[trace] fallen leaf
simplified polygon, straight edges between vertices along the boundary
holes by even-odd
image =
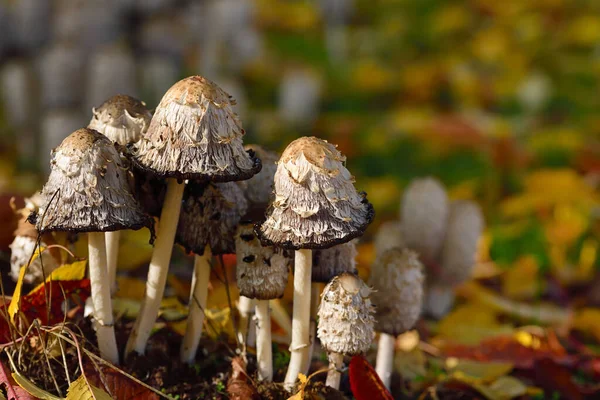
[[[354,356],[351,360],[349,370],[350,384],[354,397],[358,400],[394,400],[391,394],[387,389],[382,382],[374,369],[363,356]]]
[[[452,358],[446,359],[446,366],[450,374],[455,374],[468,377],[472,379],[490,382],[510,373],[513,368],[513,364],[509,362],[480,362],[472,360]]]
[[[99,371],[87,364],[85,372],[86,376],[91,384],[95,386],[105,388],[112,397],[116,399],[141,400],[153,400],[160,399],[158,395],[150,390],[117,371],[107,366],[99,365]]]
[[[11,301],[8,307],[8,311],[10,319],[13,324],[15,323],[15,316],[18,312],[20,307],[20,303],[22,292],[22,287],[27,268],[25,267],[21,267],[15,289],[14,290]],[[37,248],[30,260],[30,263],[34,261],[40,255],[44,248]]]
[[[124,299],[133,299],[140,300],[144,298],[145,291],[146,287],[146,282],[136,278],[121,276],[117,276],[117,283],[118,289],[114,296],[116,297]]]
[[[32,396],[37,399],[44,400],[63,400],[63,399],[48,392],[40,388],[28,379],[22,375],[18,372],[12,373],[12,375],[15,382],[28,393]]]
[[[535,361],[534,375],[536,384],[550,393],[557,391],[567,400],[582,400],[586,397],[582,392],[581,388],[572,380],[572,373],[568,368],[559,364],[550,358],[542,358]]]
[[[7,369],[0,360],[0,387],[5,393],[6,391],[7,400],[34,400],[34,398],[21,387],[17,385]],[[3,392],[0,389],[0,394]]]
[[[572,328],[576,330],[580,331],[593,337],[600,342],[600,309],[596,308],[585,308],[578,311],[575,316],[573,320]]]
[[[66,400],[111,400],[111,397],[103,390],[92,385],[87,383],[85,377],[82,373],[79,378],[72,382],[68,389]]]
[[[227,383],[227,392],[230,399],[237,400],[252,400],[260,398],[257,390],[254,386],[246,371],[246,365],[242,357],[234,357],[231,363],[232,369],[232,373]]]

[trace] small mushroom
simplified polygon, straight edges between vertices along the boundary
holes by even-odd
[[[156,109],[147,132],[132,148],[132,161],[139,169],[167,180],[167,187],[161,213],[158,235],[150,264],[145,295],[141,309],[126,347],[126,353],[133,351],[143,353],[158,313],[165,286],[184,190],[183,179],[202,181],[223,182],[247,179],[260,171],[261,164],[254,154],[243,149],[242,138],[244,134],[241,123],[231,108],[235,101],[214,83],[200,76],[190,76],[176,83],[167,92]]]
[[[273,367],[269,300],[282,297],[288,280],[290,260],[282,249],[277,250],[272,247],[263,247],[254,234],[252,222],[239,225],[236,235],[236,249],[237,263],[236,274],[240,295],[247,298],[256,299],[256,339],[257,359],[259,379],[271,381],[273,377]]]
[[[274,245],[295,251],[293,325],[292,329],[291,358],[285,380],[286,387],[290,388],[294,385],[299,373],[307,370],[309,363],[310,336],[309,332],[311,303],[310,292],[312,260],[312,249],[322,249],[350,241],[354,238],[361,236],[373,217],[374,211],[365,194],[359,194],[354,187],[354,179],[344,165],[346,158],[331,144],[315,137],[303,137],[290,143],[280,158],[274,180],[274,197],[267,212],[266,219],[261,225],[256,227],[257,234],[263,245]]]
[[[262,221],[273,191],[273,184],[277,166],[277,161],[279,158],[279,154],[275,152],[267,150],[260,146],[256,145],[246,145],[244,149],[253,151],[262,163],[262,168],[260,172],[248,180],[237,182],[243,189],[249,204],[248,216],[247,214],[244,219],[255,221]]]
[[[480,208],[476,203],[469,201],[453,201],[450,206],[447,231],[441,255],[441,266],[436,273],[429,273],[427,277],[427,295],[425,309],[428,314],[438,319],[447,314],[454,302],[454,288],[469,279],[474,268],[478,241],[484,229],[484,219]]]
[[[388,221],[381,224],[375,235],[374,244],[375,251],[377,255],[382,254],[387,250],[393,248],[402,248],[406,246],[403,238],[401,222],[394,220]]]
[[[90,277],[99,348],[102,356],[109,361],[115,363],[119,361],[114,331],[111,298],[106,266],[106,249],[104,232],[125,229],[139,229],[143,227],[152,227],[152,219],[142,212],[130,191],[120,156],[113,144],[104,136],[93,130],[83,128],[70,134],[53,153],[50,176],[42,191],[44,201],[37,213],[33,213],[31,219],[36,221],[36,227],[41,234],[53,231],[88,232],[88,237]]]
[[[407,331],[412,328],[418,319],[422,306],[424,277],[423,272],[423,267],[416,253],[408,249],[391,248],[377,257],[371,271],[369,283],[374,290],[371,299],[376,307],[376,319],[375,330],[380,332],[376,366],[376,370],[384,385],[389,389],[393,367],[394,349],[395,339],[398,335]]]
[[[124,148],[126,146],[139,140],[146,131],[150,122],[152,115],[143,102],[128,95],[115,95],[106,100],[97,108],[92,108],[93,116],[87,127],[96,130],[105,136],[110,140],[117,143]],[[107,249],[108,274],[112,293],[116,292],[116,278],[118,255],[120,236],[120,231],[106,232],[105,237]]]
[[[216,183],[201,183],[193,182],[186,185],[175,241],[187,251],[194,254],[194,271],[189,306],[188,320],[184,337],[180,351],[182,360],[189,363],[194,361],[201,336],[204,322],[204,311],[206,307],[210,274],[210,263],[212,255],[230,254],[235,252],[235,234],[237,226],[242,216],[246,213],[247,203],[242,191],[234,182]]]
[[[375,320],[373,315],[374,309],[369,298],[372,290],[357,276],[350,273],[345,273],[333,278],[323,291],[319,312],[318,336],[323,347],[329,354],[330,369],[327,376],[326,384],[331,387],[339,389],[344,355],[352,356],[364,353],[368,350],[375,336],[373,328]]]
[[[426,266],[437,259],[442,248],[447,224],[449,206],[446,191],[440,182],[433,178],[416,179],[407,187],[404,193],[401,208],[401,218],[402,236],[407,247],[417,252]]]

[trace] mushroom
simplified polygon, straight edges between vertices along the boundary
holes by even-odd
[[[200,76],[192,76],[175,83],[167,92],[156,109],[147,132],[132,148],[132,159],[137,168],[167,179],[167,187],[161,213],[158,235],[150,264],[144,300],[127,345],[126,353],[134,352],[143,353],[152,328],[157,317],[160,304],[164,291],[184,190],[183,180],[188,179],[192,180],[220,182],[248,179],[260,170],[261,164],[252,152],[244,151],[242,143],[243,130],[239,120],[230,107],[236,102],[214,83]]]
[[[404,193],[401,208],[401,218],[402,236],[407,247],[417,252],[424,264],[428,266],[437,259],[442,248],[448,217],[448,199],[445,189],[439,181],[433,178],[415,179],[406,189]]]
[[[119,361],[114,331],[111,298],[106,266],[106,249],[104,232],[123,229],[139,229],[143,227],[152,227],[152,219],[142,212],[130,191],[119,153],[109,139],[94,130],[83,128],[70,134],[53,153],[49,178],[42,191],[44,201],[37,213],[32,213],[31,219],[36,221],[36,227],[41,234],[53,231],[88,232],[89,264],[90,278],[95,319],[97,323],[97,337],[101,356],[114,364]]]
[[[143,133],[145,133],[152,117],[144,102],[127,95],[115,95],[106,100],[97,108],[92,109],[93,116],[87,127],[96,130],[104,135],[113,142],[117,143],[124,148],[130,144],[138,141]],[[116,292],[116,279],[118,252],[120,237],[120,231],[113,231],[111,232],[106,232],[105,236],[108,267],[108,274],[112,293]]]
[[[379,227],[374,238],[374,246],[376,254],[382,254],[387,250],[393,248],[402,248],[406,246],[402,233],[402,227],[400,222],[395,220],[383,222]]]
[[[374,215],[373,207],[366,199],[366,195],[357,193],[353,184],[354,180],[344,165],[346,159],[332,144],[314,137],[303,137],[290,143],[280,158],[274,180],[274,197],[263,223],[256,227],[256,232],[263,245],[274,245],[295,251],[294,294],[291,350],[291,358],[285,380],[286,387],[292,388],[299,374],[307,366],[310,346],[309,328],[310,320],[310,293],[312,258],[312,249],[322,249],[346,242],[362,235]]]
[[[371,298],[376,307],[376,317],[375,330],[380,333],[377,355],[376,370],[384,385],[389,389],[392,376],[395,339],[398,335],[407,331],[412,328],[418,319],[422,306],[424,277],[423,272],[423,267],[416,253],[408,249],[391,248],[377,257],[371,271],[369,283],[374,291]]]
[[[181,360],[190,364],[194,361],[201,336],[207,299],[210,270],[211,255],[231,254],[235,252],[235,234],[237,226],[241,218],[245,214],[247,207],[247,202],[240,187],[233,182],[217,183],[199,183],[195,182],[187,185],[185,192],[175,239],[177,243],[183,246],[187,252],[194,254],[194,267],[187,325],[180,351]]]
[[[478,241],[484,228],[484,219],[480,208],[475,202],[462,200],[451,202],[446,235],[441,255],[441,266],[439,270],[428,274],[427,279],[427,294],[425,306],[426,312],[435,318],[441,318],[450,310],[454,301],[454,288],[470,278],[475,262]]]
[[[269,305],[269,300],[282,297],[288,280],[290,260],[281,249],[276,250],[272,247],[263,247],[253,232],[253,223],[239,224],[236,236],[236,247],[237,265],[236,272],[237,282],[241,295],[247,298],[256,299],[256,345],[257,353],[258,375],[261,380],[271,381],[273,377],[273,368],[271,334],[271,323]]]
[[[319,318],[318,331],[318,336],[324,349],[328,352],[330,367],[326,381],[326,385],[339,390],[344,355],[352,356],[366,352],[369,348],[375,336],[373,328],[374,324],[374,309],[369,298],[372,290],[357,276],[350,273],[344,273],[332,279],[323,292],[318,313]]]
[[[325,249],[313,251],[312,268],[311,299],[310,324],[310,333],[311,345],[307,363],[303,368],[302,373],[307,374],[314,349],[317,326],[317,316],[320,298],[324,284],[328,283],[332,278],[345,272],[357,274],[356,265],[356,258],[357,254],[356,245],[356,240],[355,240]]]

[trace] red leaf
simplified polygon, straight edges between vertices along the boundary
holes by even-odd
[[[159,396],[155,393],[111,368],[107,366],[99,366],[100,371],[95,369],[90,365],[85,365],[85,375],[91,384],[106,391],[115,399],[142,400],[158,400]]]
[[[391,393],[387,390],[374,369],[363,356],[354,356],[351,361],[349,371],[351,389],[356,400],[393,400]]]
[[[10,373],[6,368],[0,360],[0,388],[3,388],[6,393],[7,400],[35,400],[35,398],[28,393],[22,388],[15,383]]]
[[[241,357],[234,357],[232,360],[232,373],[227,383],[227,392],[230,399],[237,400],[252,400],[260,398],[256,389],[252,384],[252,381],[250,380],[246,371],[246,365],[244,361]]]

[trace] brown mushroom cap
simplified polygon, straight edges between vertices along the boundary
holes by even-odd
[[[478,241],[484,229],[484,219],[480,208],[476,203],[469,201],[455,201],[451,203],[446,238],[443,247],[441,258],[441,268],[438,276],[431,274],[431,280],[441,285],[452,287],[464,282],[470,278],[475,262]]]
[[[412,328],[418,319],[422,307],[424,278],[422,265],[416,253],[407,249],[392,248],[377,257],[371,271],[369,283],[374,289],[371,298],[376,307],[376,320],[375,327],[377,331],[396,336]]]
[[[241,189],[234,182],[216,183],[201,183],[193,182],[186,185],[175,241],[188,251],[200,255],[204,254],[205,247],[209,245],[214,255],[235,253],[235,234],[237,226],[241,218],[245,214],[247,207],[247,202]]]
[[[356,274],[356,259],[357,253],[355,240],[349,242],[340,244],[327,249],[322,249],[313,251],[312,281],[315,282],[327,283],[334,277],[343,273],[347,272]]]
[[[447,224],[449,204],[446,192],[443,186],[437,179],[431,178],[415,179],[406,189],[403,196],[401,208],[401,224],[403,236],[406,246],[418,253],[424,263],[434,262],[439,256],[443,243]]]
[[[276,249],[269,246],[263,247],[254,232],[252,223],[239,224],[236,235],[236,255],[237,265],[236,270],[237,284],[240,291],[240,295],[261,300],[268,300],[282,297],[288,280],[291,260],[282,249]]]
[[[150,123],[152,116],[145,103],[133,97],[126,95],[116,95],[108,99],[97,108],[93,108],[93,116],[87,128],[93,129],[105,135],[112,141],[124,146],[131,143],[137,142],[146,131]]]
[[[200,76],[191,76],[174,84],[163,97],[155,112],[147,132],[140,141],[133,145],[133,160],[139,168],[148,170],[159,176],[181,179],[208,180],[215,182],[224,182],[248,179],[261,170],[261,164],[252,151],[246,152],[243,147],[242,138],[244,131],[238,118],[230,107],[236,103],[230,96],[214,83]]]
[[[319,318],[317,334],[324,349],[328,351],[346,355],[354,355],[366,352],[369,348],[375,336],[373,327],[374,323],[374,309],[369,298],[371,290],[357,275],[345,273],[332,279],[323,291],[318,313]]]
[[[347,242],[361,235],[373,218],[374,212],[364,193],[359,194],[354,187],[354,179],[344,165],[345,158],[332,144],[314,137],[304,137],[294,141],[287,147],[278,163],[274,181],[274,191],[275,197],[267,212],[266,221],[257,229],[257,233],[263,244],[280,246],[290,249],[321,249]]]
[[[125,169],[118,152],[110,140],[94,130],[83,128],[72,133],[53,151],[50,176],[42,191],[44,202],[37,213],[32,213],[32,219],[36,221],[36,227],[40,233],[51,231],[92,232],[131,229],[135,230],[145,227],[153,228],[153,220],[143,212],[129,190]]]

